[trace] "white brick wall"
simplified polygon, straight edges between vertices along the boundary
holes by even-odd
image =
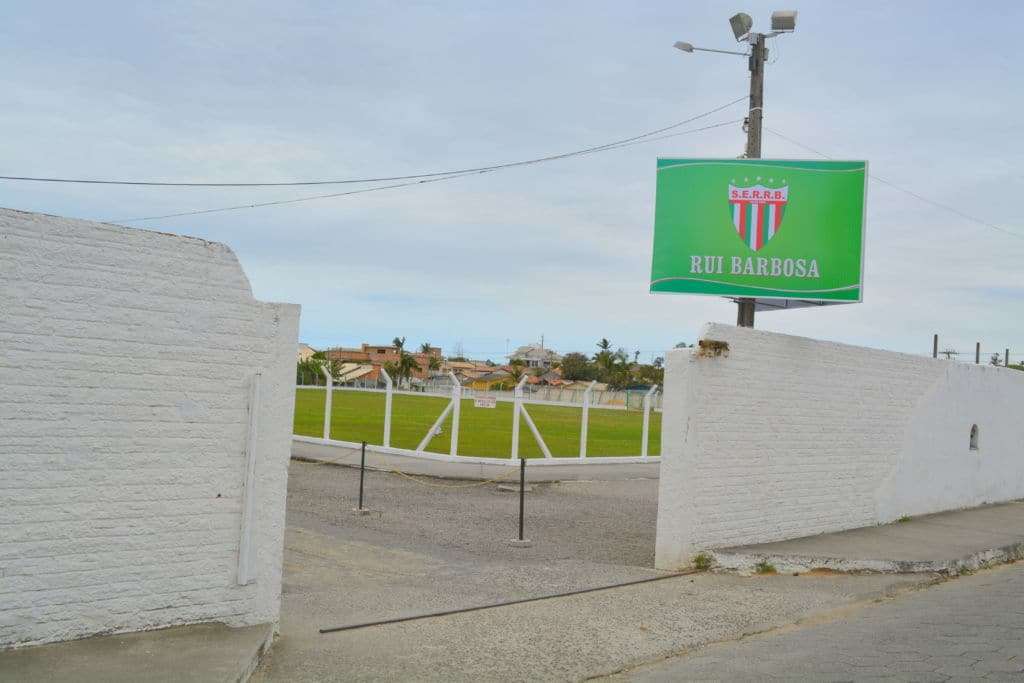
[[[292,427],[294,365],[299,309],[295,305],[258,303],[234,254],[226,246],[197,239],[0,208],[0,647],[210,620],[240,625],[278,621],[287,469]],[[256,451],[255,583],[236,586],[250,381],[256,369],[262,372]]]
[[[988,366],[976,366],[714,324],[706,326],[702,338],[728,342],[728,355],[707,358],[687,350],[670,351],[667,358],[656,560],[660,569],[684,566],[702,549],[780,540],[889,522],[902,517],[1024,497],[1024,372]],[[980,450],[968,450],[971,424],[980,428]]]

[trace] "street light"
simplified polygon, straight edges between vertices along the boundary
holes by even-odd
[[[748,64],[751,75],[748,113],[745,122],[747,141],[744,158],[761,158],[761,148],[763,91],[764,66],[767,55],[765,39],[795,30],[797,10],[778,10],[771,14],[771,30],[768,34],[753,32],[753,21],[749,14],[740,12],[730,18],[730,25],[737,42],[747,42],[751,47]],[[738,305],[737,326],[754,327],[755,298],[741,298],[736,301]],[[688,42],[678,41],[673,46],[684,52],[691,53],[699,51],[748,56],[748,53],[697,47]]]
[[[791,32],[795,30],[795,26],[797,14],[797,10],[781,10],[772,12],[771,19],[771,25],[772,31],[776,33]]]
[[[680,41],[677,41],[674,45],[674,47],[684,52],[691,53],[695,51],[713,52],[726,54],[730,54],[742,56],[747,56],[749,53],[734,51],[696,47],[689,43]]]
[[[738,42],[742,41],[744,37],[750,33],[753,25],[753,21],[749,14],[740,12],[730,18],[730,24],[735,37]]]

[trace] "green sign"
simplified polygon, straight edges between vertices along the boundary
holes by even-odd
[[[650,291],[768,299],[794,299],[812,302],[860,302],[862,297],[864,200],[868,165],[863,161],[810,161],[754,159],[732,160],[708,159],[658,159],[654,244]]]

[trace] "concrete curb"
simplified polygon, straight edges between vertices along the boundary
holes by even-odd
[[[972,572],[983,568],[1024,559],[1024,540],[1006,545],[976,552],[960,558],[914,561],[906,560],[870,559],[859,559],[737,552],[731,552],[727,549],[707,552],[715,559],[714,569],[747,574],[755,574],[757,565],[763,562],[770,564],[780,573],[805,573],[816,570],[827,570],[846,573],[886,573],[903,574],[934,573],[951,576]]]
[[[366,469],[381,471],[398,470],[407,474],[452,479],[495,481],[518,484],[519,462],[508,459],[440,455],[431,453],[412,454],[406,450],[367,445]],[[565,481],[607,481],[631,479],[658,479],[661,459],[653,455],[648,461],[630,457],[616,458],[594,457],[583,460],[576,458],[530,458],[527,467],[527,480],[531,483]],[[291,455],[293,460],[358,467],[360,463],[360,444],[296,436],[292,440]]]

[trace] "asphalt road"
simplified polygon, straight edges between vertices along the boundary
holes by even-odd
[[[883,603],[831,616],[827,619],[701,649],[617,675],[616,680],[642,681],[803,679],[832,681],[863,680],[939,681],[954,680],[1024,680],[1024,563],[1018,562],[957,579]]]

